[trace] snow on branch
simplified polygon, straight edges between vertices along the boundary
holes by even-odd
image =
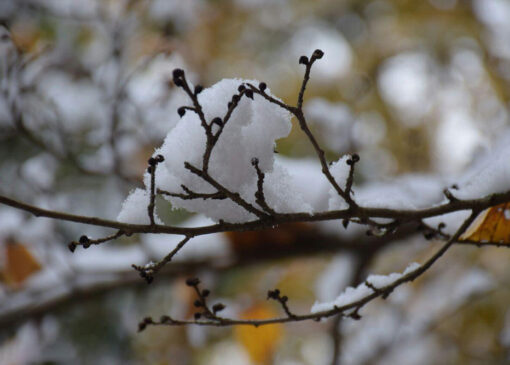
[[[472,184],[460,184],[455,191],[439,189],[439,201],[436,192],[429,193],[418,184],[407,193],[405,187],[397,184],[375,188],[354,186],[355,167],[360,158],[357,154],[343,156],[337,161],[329,161],[309,126],[303,108],[304,97],[314,63],[323,57],[322,50],[316,50],[310,57],[302,56],[298,62],[306,67],[296,104],[288,104],[274,96],[266,83],[252,80],[230,79],[223,80],[208,88],[191,84],[182,68],[173,70],[173,83],[187,95],[190,104],[176,109],[180,119],[150,159],[144,177],[144,187],[133,190],[125,201],[116,221],[46,210],[0,195],[0,203],[41,216],[62,220],[113,228],[117,231],[104,238],[94,239],[84,236],[69,245],[71,251],[137,233],[173,234],[185,236],[171,252],[158,262],[132,266],[150,284],[156,274],[176,256],[193,237],[219,232],[257,230],[292,222],[311,222],[340,219],[345,227],[351,222],[366,226],[369,234],[388,236],[410,226],[447,242],[422,265],[412,264],[402,273],[394,273],[387,276],[372,276],[355,288],[349,288],[331,303],[317,303],[312,309],[312,313],[296,314],[287,306],[288,298],[275,289],[268,292],[268,298],[280,302],[286,316],[261,320],[241,320],[223,317],[218,314],[225,306],[219,302],[209,307],[210,290],[199,288],[199,279],[191,279],[186,283],[195,289],[199,311],[193,320],[178,320],[166,316],[157,321],[147,317],[140,325],[140,331],[150,325],[209,325],[213,326],[254,325],[321,319],[339,315],[359,319],[361,307],[379,297],[386,298],[398,286],[416,279],[430,268],[462,235],[481,211],[495,205],[510,202],[510,173],[495,173],[496,182],[484,185],[476,195]],[[290,134],[292,117],[296,118],[300,128],[314,149],[318,162],[314,177],[327,198],[327,208],[310,200],[309,186],[296,182],[293,167],[274,156],[275,141]],[[205,215],[217,223],[198,227],[181,227],[165,225],[158,215],[156,200],[158,196],[170,202],[172,206]],[[442,219],[446,213],[456,215],[448,226],[456,228],[450,233],[445,233],[441,224],[436,228],[424,219]],[[500,158],[491,162],[491,169],[497,170],[505,160]],[[484,181],[475,172],[471,181]],[[484,165],[480,173],[487,172]]]

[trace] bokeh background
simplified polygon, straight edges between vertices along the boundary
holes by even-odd
[[[178,120],[176,109],[187,100],[170,81],[173,68],[182,67],[193,82],[208,86],[226,77],[266,81],[273,93],[289,103],[296,100],[304,69],[297,59],[320,47],[326,56],[315,64],[306,97],[305,113],[331,160],[355,151],[362,157],[355,176],[357,185],[377,182],[390,185],[393,178],[411,173],[452,181],[509,130],[510,71],[510,2],[506,0],[340,0],[272,0],[1,0],[0,7],[0,193],[46,208],[114,219],[129,191],[140,184],[147,159]],[[324,364],[500,364],[510,361],[509,267],[510,253],[504,248],[455,247],[426,276],[363,309],[361,322],[350,319],[273,326],[257,330],[242,328],[157,327],[137,333],[137,322],[147,315],[171,314],[182,319],[193,315],[193,294],[183,280],[197,274],[233,317],[263,318],[279,315],[280,307],[265,300],[267,290],[279,287],[290,299],[289,305],[297,312],[307,312],[315,300],[330,300],[371,273],[401,271],[409,262],[425,260],[437,244],[410,232],[391,239],[366,238],[363,229],[344,230],[339,223],[285,227],[261,233],[219,234],[201,237],[149,287],[129,267],[159,257],[176,245],[174,237],[134,236],[70,254],[66,244],[84,234],[95,238],[112,233],[108,230],[31,217],[7,207],[0,207],[0,364]],[[287,138],[278,142],[277,153],[294,159],[297,166],[306,166],[314,151],[296,127]],[[158,202],[159,213],[168,224],[200,224],[203,219]]]

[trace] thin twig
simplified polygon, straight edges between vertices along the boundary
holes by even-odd
[[[257,158],[253,158],[251,161],[257,173],[257,190],[255,194],[256,202],[263,210],[274,217],[278,214],[268,205],[265,199],[264,190],[263,185],[264,187],[264,181],[265,175],[260,169],[259,165],[259,161]]]
[[[192,237],[187,236],[182,240],[181,240],[175,248],[161,260],[155,263],[150,263],[144,266],[132,265],[133,268],[139,272],[140,276],[146,280],[149,284],[152,283],[155,274],[157,274],[166,264],[170,262],[173,258],[185,245]]]

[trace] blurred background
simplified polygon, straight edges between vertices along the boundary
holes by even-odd
[[[314,67],[305,102],[307,118],[331,160],[355,151],[362,157],[355,175],[356,184],[389,183],[392,179],[410,174],[448,181],[462,172],[509,130],[510,70],[510,2],[506,0],[340,0],[183,0],[0,0],[0,193],[34,205],[73,213],[115,219],[128,192],[139,185],[149,157],[178,120],[177,108],[188,101],[170,81],[173,68],[184,68],[192,81],[207,87],[226,77],[265,81],[275,95],[290,103],[295,102],[304,71],[297,59],[320,47],[326,54]],[[404,269],[409,262],[425,260],[438,244],[406,231],[395,237],[367,237],[360,227],[341,228],[340,222],[294,225],[270,231],[208,235],[195,239],[149,287],[130,267],[162,256],[175,246],[177,238],[164,236],[133,236],[70,254],[66,244],[84,234],[96,238],[113,233],[109,230],[33,217],[0,205],[0,364],[335,364],[498,364],[510,362],[509,253],[505,248],[454,247],[427,275],[362,309],[362,321],[350,319],[248,328],[151,327],[137,334],[138,322],[147,315],[192,318],[194,294],[184,283],[185,278],[198,275],[215,298],[228,306],[224,314],[243,318],[263,318],[281,315],[279,305],[266,301],[267,290],[277,288],[290,297],[289,306],[297,313],[307,313],[315,300],[332,300],[346,287],[363,281],[369,273],[385,274]],[[300,167],[310,163],[314,151],[296,127],[287,138],[278,142],[277,151]],[[208,221],[158,202],[158,212],[167,224],[198,225]]]

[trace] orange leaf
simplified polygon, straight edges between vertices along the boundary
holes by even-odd
[[[259,364],[270,364],[274,353],[283,335],[282,324],[275,324],[260,327],[244,326],[237,326],[234,330],[234,334],[237,340],[245,349],[254,363]],[[241,314],[241,318],[250,319],[264,319],[276,317],[277,313],[270,307],[266,304],[262,303],[256,305],[245,311]]]
[[[6,256],[5,269],[3,273],[3,278],[8,286],[15,288],[20,286],[25,280],[33,274],[41,269],[41,266],[31,253],[23,244],[12,241],[8,241],[6,247]]]
[[[505,203],[490,208],[481,213],[467,230],[461,237],[461,239],[480,243],[491,242],[506,244],[510,244],[510,203]]]

